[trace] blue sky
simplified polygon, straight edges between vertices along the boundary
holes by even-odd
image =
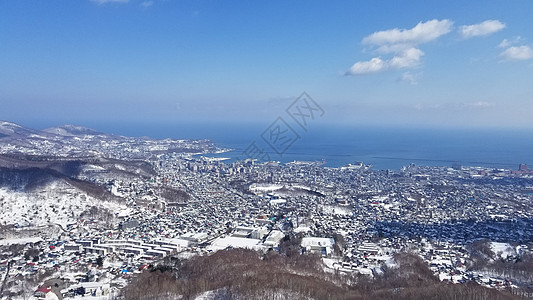
[[[98,122],[269,122],[282,112],[304,90],[326,110],[322,122],[392,126],[441,127],[533,127],[533,28],[530,13],[533,9],[532,1],[374,1],[236,1],[114,0],[40,1],[0,1],[0,118],[26,124],[94,124]]]

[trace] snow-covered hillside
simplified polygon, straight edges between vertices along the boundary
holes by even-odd
[[[97,207],[102,211],[105,209],[112,213],[125,209],[125,205],[110,201],[101,201],[77,189],[63,181],[57,181],[33,192],[26,192],[14,191],[3,188],[0,188],[0,224],[4,225],[15,224],[18,226],[37,226],[53,224],[58,224],[65,228],[67,224],[75,223],[79,219],[81,214],[89,211],[92,206]]]

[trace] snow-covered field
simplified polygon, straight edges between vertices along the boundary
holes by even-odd
[[[499,256],[505,259],[506,258],[510,256],[515,256],[516,254],[515,248],[514,248],[508,243],[495,242],[491,242],[490,245],[492,251]]]
[[[6,245],[19,244],[34,243],[39,242],[43,240],[41,237],[30,237],[28,238],[21,238],[1,239],[0,242],[0,246]]]
[[[347,207],[337,206],[329,205],[325,205],[323,206],[322,207],[323,211],[325,214],[340,215],[350,215],[353,213],[351,209]]]
[[[81,213],[93,206],[101,208],[106,208],[112,212],[118,211],[124,209],[124,206],[110,201],[101,201],[71,186],[65,182],[55,182],[43,188],[39,191],[33,192],[12,191],[4,188],[0,188],[0,224],[5,225],[13,224],[19,226],[38,226],[54,224],[58,224],[65,228],[67,224],[75,223]]]
[[[266,193],[275,191],[283,188],[283,185],[277,184],[253,184],[249,187],[250,191],[251,191],[257,194],[262,193]]]
[[[257,250],[261,250],[265,248],[260,244],[261,240],[249,238],[233,237],[230,236],[218,238],[206,249],[216,251],[228,248],[228,247],[239,248],[245,248]]]

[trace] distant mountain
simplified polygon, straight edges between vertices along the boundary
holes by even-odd
[[[95,130],[88,128],[79,126],[71,125],[65,125],[61,126],[49,128],[48,128],[41,131],[45,132],[62,136],[67,136],[88,135],[105,135],[105,133],[99,132]]]
[[[88,128],[79,126],[71,125],[64,125],[56,127],[53,127],[42,130],[37,130],[21,126],[15,123],[4,121],[0,121],[0,138],[5,137],[27,137],[31,135],[45,137],[50,137],[51,133],[53,135],[68,137],[73,136],[91,135],[96,136],[101,135],[105,135],[107,134]]]
[[[64,125],[41,130],[30,129],[8,121],[0,121],[0,154],[23,154],[33,156],[66,157],[70,158],[77,157],[104,157],[130,160],[135,159],[148,159],[154,155],[158,155],[166,153],[186,153],[195,154],[219,151],[210,140],[187,140],[167,139],[159,140],[146,137],[129,137],[103,133],[89,128],[72,125]]]
[[[3,137],[26,137],[32,135],[38,135],[40,132],[36,130],[24,127],[17,124],[11,122],[1,121],[0,122],[0,138]]]

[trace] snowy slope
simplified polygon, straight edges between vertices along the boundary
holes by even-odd
[[[3,188],[0,188],[0,224],[17,224],[20,226],[38,226],[52,224],[58,224],[64,227],[68,224],[75,223],[83,212],[94,206],[107,209],[113,213],[124,209],[125,205],[118,204],[110,201],[101,201],[92,197],[62,181],[56,181],[35,192],[26,192],[14,191]]]

